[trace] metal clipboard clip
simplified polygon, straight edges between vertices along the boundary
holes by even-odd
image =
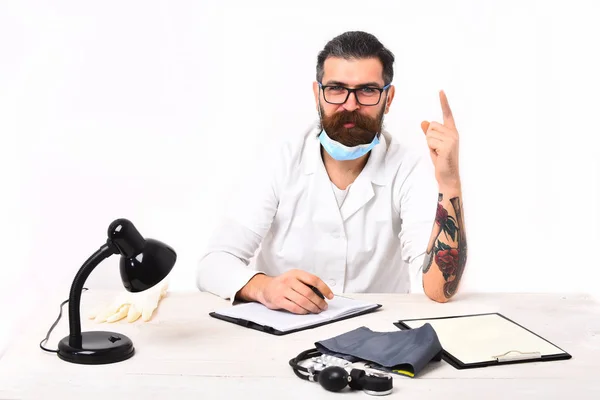
[[[495,356],[491,357],[499,362],[516,361],[520,360],[524,360],[541,359],[542,356],[540,352],[521,352],[516,350],[512,350],[500,355]]]

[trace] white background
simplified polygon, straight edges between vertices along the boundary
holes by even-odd
[[[5,1],[0,4],[0,164],[2,176],[0,290],[0,353],[10,335],[37,319],[50,326],[56,315],[30,315],[37,301],[57,291],[67,297],[71,280],[83,262],[105,241],[107,226],[116,218],[129,217],[145,236],[162,240],[175,248],[179,258],[171,277],[171,290],[194,290],[194,265],[221,210],[244,173],[275,139],[304,130],[316,117],[312,88],[317,53],[329,39],[347,30],[366,30],[376,35],[396,56],[396,97],[385,123],[388,129],[403,140],[422,140],[420,120],[441,120],[438,91],[446,90],[461,136],[460,154],[469,257],[461,291],[526,291],[599,293],[600,177],[598,113],[600,90],[598,49],[600,5],[593,1],[367,1],[355,2],[279,2],[276,6],[257,1],[105,1],[101,2],[63,1]],[[116,256],[99,265],[87,282],[87,287],[120,287]]]

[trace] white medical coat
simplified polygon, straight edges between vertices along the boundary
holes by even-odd
[[[251,184],[237,199],[237,204],[228,214],[211,238],[197,268],[197,288],[233,301],[237,292],[259,271],[273,277],[291,269],[301,269],[318,276],[336,293],[358,293],[362,292],[395,293],[422,292],[422,263],[434,223],[438,198],[438,191],[432,162],[425,143],[421,147],[404,145],[384,130],[379,144],[374,147],[364,168],[350,187],[340,208],[320,154],[319,130],[315,127],[304,134],[285,140],[282,147],[259,173],[249,178]]]

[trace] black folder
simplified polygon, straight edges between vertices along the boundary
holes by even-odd
[[[572,358],[570,354],[537,334],[499,313],[485,313],[479,314],[462,315],[417,319],[407,319],[399,321],[393,324],[402,330],[418,328],[426,323],[431,324],[437,334],[443,349],[442,358],[457,369],[463,369],[531,362],[565,360]]]

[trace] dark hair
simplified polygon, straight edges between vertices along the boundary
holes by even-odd
[[[384,46],[374,35],[360,31],[349,31],[338,36],[329,41],[318,55],[317,59],[316,76],[318,82],[321,82],[324,74],[324,62],[329,57],[337,57],[347,59],[378,58],[382,64],[383,68],[383,76],[384,84],[386,85],[392,82],[394,71],[393,73],[394,54]]]

